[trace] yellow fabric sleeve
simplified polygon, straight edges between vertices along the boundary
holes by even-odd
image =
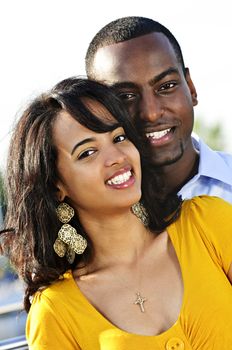
[[[58,311],[56,307],[48,297],[42,293],[37,292],[34,298],[31,312],[29,313],[26,328],[26,335],[30,350],[77,350],[81,349],[75,340],[74,336],[72,334],[69,326],[65,320],[62,316]]]

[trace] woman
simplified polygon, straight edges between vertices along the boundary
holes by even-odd
[[[95,82],[74,78],[61,82],[50,92],[40,97],[30,105],[21,118],[13,135],[8,160],[8,208],[6,220],[6,230],[2,238],[2,245],[26,283],[25,308],[29,313],[26,332],[30,349],[87,349],[119,350],[156,349],[229,349],[232,339],[232,291],[231,206],[220,199],[203,196],[183,203],[180,216],[180,200],[175,197],[164,199],[160,177],[150,164],[145,149],[141,148],[139,140],[122,105],[108,88]],[[141,169],[138,149],[142,155],[142,198],[141,193]]]

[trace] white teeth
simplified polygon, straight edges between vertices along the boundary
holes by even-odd
[[[107,184],[111,185],[115,184],[116,185],[121,184],[127,181],[128,181],[132,174],[131,171],[127,171],[126,173],[121,174],[117,176],[116,176],[110,180],[107,181]]]
[[[161,131],[158,131],[154,132],[146,133],[146,137],[148,138],[159,139],[161,138],[171,131],[171,128],[166,129]]]

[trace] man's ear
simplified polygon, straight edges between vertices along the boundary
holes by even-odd
[[[193,106],[196,106],[198,104],[197,95],[196,89],[194,85],[190,75],[189,68],[185,68],[185,78],[189,88],[191,94]]]
[[[64,188],[64,185],[59,181],[56,186],[57,190],[56,194],[57,198],[57,199],[59,202],[63,202],[66,196],[66,192]]]

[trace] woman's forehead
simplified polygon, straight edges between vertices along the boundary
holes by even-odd
[[[96,100],[88,97],[83,97],[81,100],[89,111],[98,118],[102,120],[103,121],[115,121],[115,118],[111,113],[103,104]]]
[[[57,117],[53,126],[52,135],[53,143],[57,149],[59,154],[65,154],[70,156],[75,143],[79,142],[84,139],[90,137],[94,133],[89,129],[81,124],[75,119],[66,111],[61,111]]]
[[[96,131],[94,131],[85,124],[78,122],[78,112],[76,118],[67,111],[62,109],[59,113],[56,118],[52,128],[52,136],[54,145],[58,148],[68,149],[70,150],[76,140],[80,139],[87,138],[96,133]],[[116,120],[106,108],[102,104],[97,101],[86,99],[85,104],[87,108],[94,116],[105,124],[113,127],[117,127],[119,125]],[[106,128],[105,132],[111,130]],[[91,116],[88,117],[91,118]]]

